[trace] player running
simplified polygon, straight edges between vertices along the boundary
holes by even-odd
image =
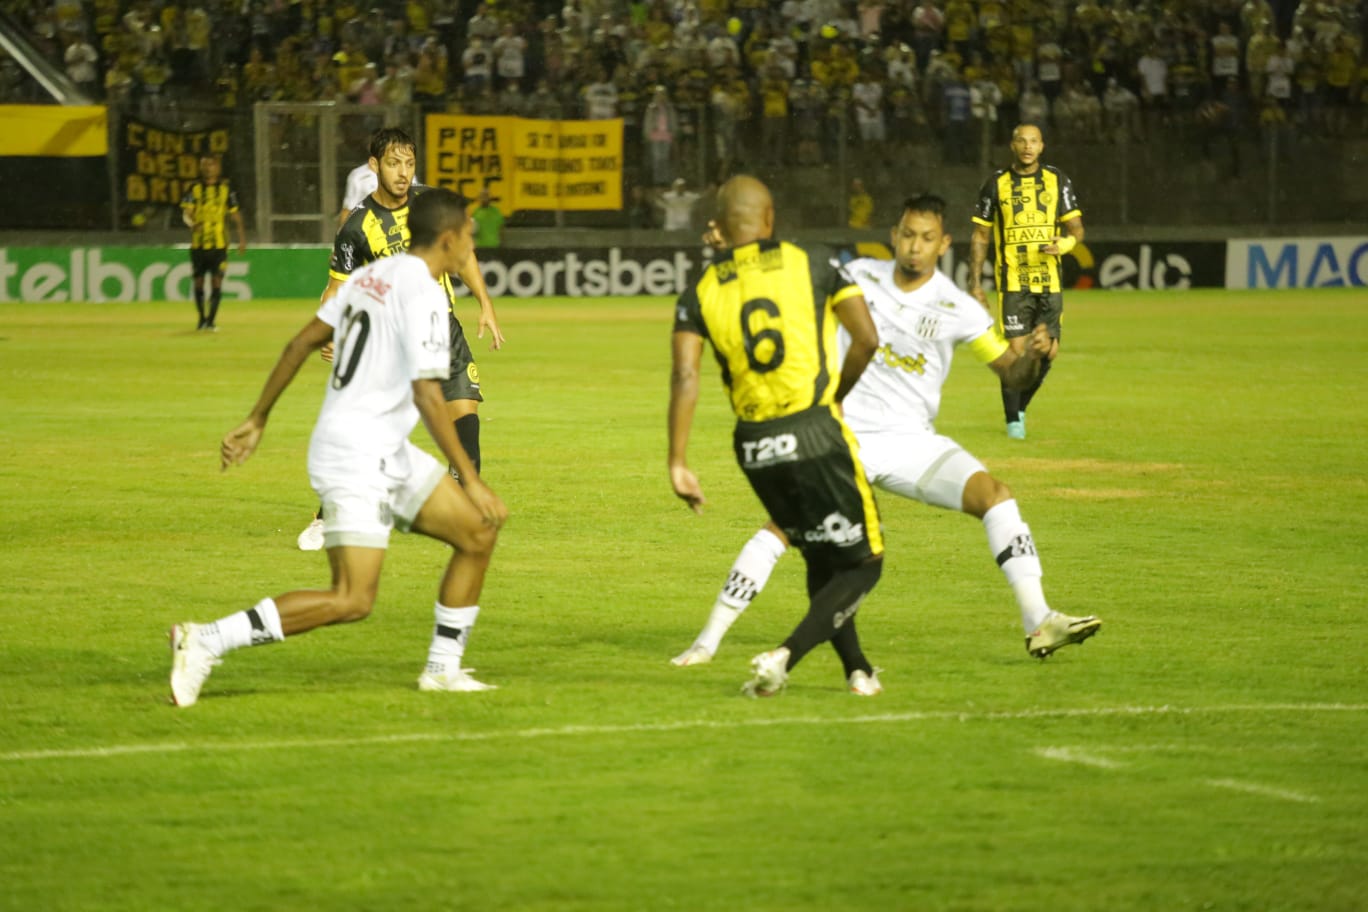
[[[412,247],[357,270],[285,347],[249,417],[225,437],[220,451],[223,469],[243,463],[257,448],[272,408],[310,354],[332,340],[338,352],[307,453],[310,481],[323,505],[324,537],[331,569],[330,588],[287,592],[209,624],[178,623],[170,631],[173,662],[170,680],[173,702],[180,707],[193,705],[212,670],[229,650],[279,641],[326,625],[364,620],[373,608],[391,529],[414,530],[454,548],[439,587],[435,629],[419,688],[425,691],[477,691],[491,689],[461,667],[489,560],[508,509],[482,481],[446,415],[441,383],[451,369],[446,316],[449,303],[441,283],[448,273],[459,271],[473,256],[473,232],[460,195],[435,189],[413,203],[408,223]],[[408,440],[420,417],[447,459],[461,471],[459,485],[434,458]]]

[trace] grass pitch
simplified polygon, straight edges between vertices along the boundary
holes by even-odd
[[[502,301],[505,351],[475,341],[488,401],[482,408],[486,477],[511,507],[467,659],[498,692],[441,696],[416,692],[444,552],[435,542],[396,536],[371,620],[228,656],[191,710],[167,705],[165,628],[176,619],[211,620],[273,594],[326,581],[325,558],[293,548],[314,504],[303,462],[325,368],[311,363],[278,407],[259,453],[241,470],[218,472],[217,440],[245,414],[283,342],[313,312],[311,301],[225,304],[219,335],[194,334],[189,305],[0,305],[0,711],[0,910],[647,910],[1179,910],[1359,910],[1368,895],[1368,570],[1368,411],[1362,402],[1368,344],[1359,291],[1069,294],[1064,354],[1032,409],[1027,442],[1004,438],[994,377],[963,355],[947,388],[939,425],[1013,487],[1041,551],[1052,604],[1105,618],[1098,637],[1039,664],[1025,655],[1015,607],[975,520],[883,495],[887,570],[861,613],[861,631],[887,689],[876,701],[848,696],[830,650],[813,653],[778,700],[741,699],[749,656],[778,642],[802,614],[800,558],[790,555],[711,665],[677,670],[666,662],[695,635],[736,552],[762,518],[729,453],[729,417],[712,364],[691,450],[710,505],[696,518],[672,497],[664,467],[670,301]]]

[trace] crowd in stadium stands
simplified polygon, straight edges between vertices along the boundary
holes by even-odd
[[[148,113],[171,104],[208,103],[236,109],[260,100],[344,100],[367,105],[418,103],[427,110],[551,118],[625,118],[628,143],[638,143],[649,183],[664,187],[676,173],[679,148],[707,134],[720,177],[726,174],[743,144],[753,159],[803,164],[823,162],[831,136],[843,125],[854,143],[876,151],[886,143],[937,136],[952,160],[967,160],[986,126],[1000,142],[1017,120],[1042,122],[1061,137],[1104,141],[1151,136],[1154,130],[1245,131],[1291,123],[1301,136],[1362,134],[1368,121],[1368,60],[1363,53],[1366,0],[784,0],[568,0],[564,3],[511,0],[475,4],[448,0],[0,0],[1,7],[91,96]],[[0,61],[0,98],[13,94],[12,61]]]

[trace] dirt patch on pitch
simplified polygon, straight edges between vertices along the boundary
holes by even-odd
[[[1113,461],[1090,459],[1051,459],[1027,457],[1011,457],[993,459],[993,469],[1015,469],[1032,473],[1066,472],[1073,474],[1096,474],[1142,476],[1177,473],[1185,467],[1181,464],[1170,463]]]
[[[1049,489],[1050,494],[1061,499],[1088,500],[1118,500],[1137,499],[1155,496],[1156,492],[1132,489],[1074,488],[1056,488]]]

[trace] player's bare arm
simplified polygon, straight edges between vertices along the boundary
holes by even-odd
[[[315,316],[287,344],[270,374],[259,398],[246,419],[226,436],[221,443],[221,468],[225,470],[232,465],[239,465],[252,455],[258,445],[272,409],[280,396],[288,386],[310,353],[319,349],[332,338],[333,328]]]
[[[320,298],[320,306],[334,296],[344,283],[344,281],[330,275],[328,284]],[[324,362],[332,363],[334,356],[334,347],[330,338],[320,349],[320,356]]]
[[[1028,337],[1021,337],[1026,343],[1021,351],[1011,347],[988,365],[1009,388],[1021,390],[1029,388],[1039,375],[1042,361],[1048,359],[1056,342],[1051,337],[1045,324],[1037,324]]]
[[[240,212],[231,213],[234,222],[238,241],[238,255],[241,256],[245,254],[246,250],[246,236],[243,219]]]
[[[414,402],[429,433],[450,464],[455,467],[460,476],[462,488],[480,513],[486,525],[499,529],[508,518],[508,510],[502,501],[479,477],[473,462],[457,437],[453,425],[447,418],[446,404],[440,381],[433,379],[414,380],[412,385]]]
[[[480,309],[477,338],[483,339],[487,329],[491,335],[491,350],[499,350],[505,342],[504,337],[498,325],[492,301],[483,278],[482,270],[476,257],[472,256],[460,272],[458,276],[478,302]]]
[[[701,336],[688,332],[675,332],[672,337],[672,364],[670,398],[668,418],[668,439],[669,443],[668,464],[673,491],[696,513],[701,513],[706,501],[697,477],[687,466],[687,446],[699,393],[699,370],[704,342]]]
[[[988,301],[986,293],[982,287],[981,282],[982,271],[987,255],[990,243],[990,227],[976,224],[971,238],[968,279],[968,290],[984,307],[988,309]]]
[[[866,301],[862,295],[855,295],[839,302],[835,307],[836,316],[850,336],[850,344],[843,363],[839,383],[834,397],[836,402],[841,402],[860,378],[878,346],[878,334]]]
[[[1078,244],[1083,242],[1085,233],[1082,217],[1078,216],[1064,223],[1065,234],[1054,238],[1051,242],[1043,247],[1042,251],[1047,254],[1057,256],[1068,253]]]

